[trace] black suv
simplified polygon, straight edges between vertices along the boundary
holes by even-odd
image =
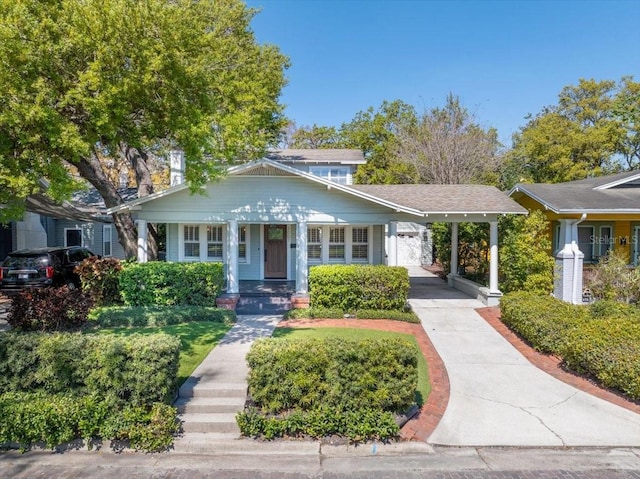
[[[74,268],[87,258],[95,255],[87,249],[82,247],[49,247],[46,248],[17,250],[9,254],[3,262],[0,271],[0,292],[7,294],[18,292],[24,288],[37,287],[61,286],[66,285],[70,288],[80,287],[80,277],[74,272]]]

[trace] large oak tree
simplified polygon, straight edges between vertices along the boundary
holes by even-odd
[[[258,45],[249,26],[254,13],[238,0],[50,0],[0,0],[0,202],[7,206],[1,211],[0,221],[17,217],[27,196],[39,190],[43,178],[51,184],[46,193],[55,200],[65,199],[86,180],[99,191],[108,207],[118,206],[123,201],[102,165],[104,157],[123,157],[132,165],[142,194],[149,193],[147,154],[179,147],[186,151],[186,179],[194,190],[218,173],[225,163],[258,157],[268,144],[274,144],[284,123],[279,98],[288,61],[274,46]],[[136,230],[130,214],[114,214],[114,223],[127,256],[136,255]]]

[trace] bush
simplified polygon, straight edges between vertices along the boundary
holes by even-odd
[[[635,319],[636,321],[640,321],[640,309],[635,305],[631,305],[627,303],[623,303],[612,300],[598,300],[589,306],[590,315],[594,318],[622,318]]]
[[[126,407],[121,410],[113,409],[104,401],[94,396],[76,396],[67,394],[21,393],[12,392],[0,395],[0,445],[8,446],[17,444],[23,451],[36,443],[42,443],[51,448],[78,439],[84,439],[89,447],[95,438],[122,440],[128,440],[132,448],[151,452],[164,450],[171,444],[178,429],[175,409],[164,404],[156,403],[148,407]]]
[[[28,289],[21,292],[13,297],[11,309],[6,321],[15,329],[23,331],[60,331],[78,328],[87,322],[88,313],[92,305],[92,301],[79,290],[69,290],[66,286],[59,288],[48,288]]]
[[[223,265],[219,263],[181,263],[150,262],[146,263],[133,263],[126,266],[119,275],[119,284],[123,301],[126,305],[141,306],[161,305],[165,306],[182,305],[215,306],[215,299],[224,288],[224,278]]]
[[[311,303],[312,307],[337,308],[346,311],[356,311],[362,309],[375,309],[403,311],[408,298],[409,284],[409,277],[406,268],[380,265],[318,265],[310,269],[309,280]]]
[[[96,305],[107,305],[120,303],[121,301],[118,276],[122,268],[119,260],[115,258],[101,258],[94,256],[86,259],[76,267],[75,271],[80,277],[83,291],[88,294]]]
[[[631,269],[628,267],[626,258],[614,250],[609,253],[606,257],[603,257],[599,263],[591,269],[591,273],[585,281],[585,287],[590,290],[594,298],[627,303],[635,303],[640,301],[640,268]]]
[[[287,311],[284,315],[285,319],[342,319],[346,318],[353,319],[384,319],[408,322],[411,323],[420,323],[419,318],[412,312],[401,312],[393,310],[359,310],[354,313],[346,313],[340,309],[318,308],[301,308]]]
[[[321,340],[317,339],[291,341],[284,339],[268,339],[256,341],[252,346],[247,358],[250,369],[248,380],[251,397],[264,412],[279,413],[296,407],[308,411],[323,406],[334,408],[341,411],[357,411],[363,408],[370,408],[393,412],[405,412],[414,402],[417,385],[417,351],[414,345],[402,340],[377,340],[349,341],[337,338],[329,338]]]
[[[545,353],[559,353],[569,329],[587,316],[588,310],[583,307],[570,304],[549,296],[540,296],[534,293],[522,292],[505,294],[501,299],[501,320],[520,335],[536,349]]]
[[[591,320],[574,329],[569,332],[562,351],[562,355],[565,363],[568,367],[580,373],[587,373],[598,379],[602,385],[619,390],[633,400],[640,400],[640,322],[632,319],[609,318],[600,320]]]
[[[164,326],[196,321],[205,321],[230,324],[236,322],[236,315],[234,311],[202,306],[177,306],[169,308],[160,306],[109,306],[93,309],[89,314],[89,319],[96,322],[100,327],[123,327]]]
[[[0,394],[8,392],[44,392],[54,394],[70,392],[79,395],[94,395],[101,398],[110,405],[119,407],[125,404],[140,407],[147,407],[156,402],[170,403],[175,393],[180,343],[178,339],[165,334],[123,337],[65,333],[49,334],[8,332],[0,335]]]

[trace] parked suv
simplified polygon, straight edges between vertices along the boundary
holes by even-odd
[[[24,288],[37,287],[61,286],[66,285],[70,288],[80,287],[80,278],[74,271],[75,267],[88,257],[95,256],[91,251],[82,247],[48,247],[50,248],[28,249],[15,251],[9,254],[3,262],[0,268],[0,292],[7,294],[18,292]]]

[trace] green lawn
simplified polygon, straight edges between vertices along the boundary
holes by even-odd
[[[420,353],[419,348],[414,336],[407,334],[366,329],[344,328],[276,328],[272,337],[284,337],[296,339],[299,338],[316,338],[337,337],[350,340],[373,339],[385,339],[398,338],[406,340],[414,344],[419,353],[418,356],[418,390],[416,396],[417,403],[421,406],[427,399],[431,389],[429,380],[427,363],[423,355]]]
[[[179,338],[181,342],[180,357],[178,375],[178,383],[182,384],[232,326],[231,324],[227,324],[211,322],[189,322],[180,324],[158,327],[134,327],[112,328],[103,328],[94,331],[99,334],[113,334],[126,336],[134,334],[151,334],[163,332]]]

